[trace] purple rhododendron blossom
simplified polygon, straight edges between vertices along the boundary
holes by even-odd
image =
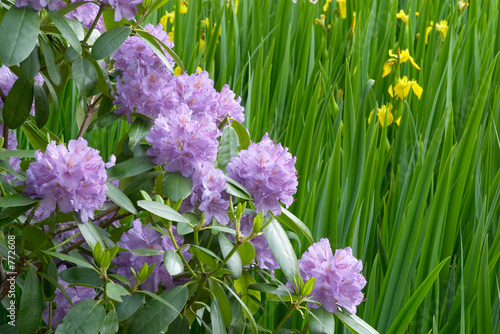
[[[32,8],[36,10],[41,10],[47,6],[47,1],[45,0],[18,0],[15,2],[15,6],[20,8],[26,6],[31,5]]]
[[[82,23],[85,28],[90,29],[95,19],[99,12],[99,6],[93,2],[88,2],[85,4],[80,6],[66,15],[67,18],[73,18]],[[96,24],[95,29],[103,33],[105,32],[105,27],[103,17],[101,16]],[[83,0],[71,0],[71,3],[83,2]],[[63,7],[67,4],[63,3]],[[50,10],[50,3],[49,8]]]
[[[245,150],[240,151],[240,156],[233,157],[227,167],[228,176],[243,185],[250,193],[254,199],[257,211],[264,210],[264,215],[270,211],[275,215],[279,215],[281,211],[280,201],[287,207],[293,203],[293,195],[297,190],[297,172],[294,166],[296,159],[288,152],[288,148],[284,148],[279,144],[275,145],[266,132],[260,143],[257,144],[253,143]]]
[[[16,132],[11,130],[9,130],[8,137],[8,145],[7,150],[9,151],[13,151],[17,150],[18,143],[17,141]],[[20,172],[21,170],[21,158],[17,157],[9,157],[9,162],[10,166],[15,170],[13,171]],[[9,181],[14,182],[16,178],[15,176],[9,173],[7,173],[4,177],[4,179]],[[1,121],[0,123],[0,136],[2,136],[3,135],[4,125]]]
[[[106,184],[107,178],[106,169],[114,165],[115,157],[111,155],[109,163],[105,164],[103,160],[99,155],[99,151],[87,146],[87,141],[82,137],[77,140],[70,140],[67,149],[64,144],[56,145],[54,140],[48,145],[44,154],[39,149],[35,153],[35,162],[31,163],[27,171],[27,180],[25,184],[24,193],[32,198],[42,198],[40,206],[41,210],[53,212],[57,204],[61,212],[67,213],[74,210],[81,213],[81,217],[84,222],[93,217],[95,210],[101,207],[106,199],[107,188]]]
[[[199,209],[205,213],[206,223],[211,223],[214,217],[220,224],[227,225],[229,222],[229,217],[227,213],[230,204],[225,191],[227,187],[226,178],[222,170],[214,168],[213,164],[205,163],[201,163],[198,167],[197,171],[193,174],[193,190],[190,201],[193,209],[200,201]]]
[[[339,308],[343,309],[352,314],[356,314],[356,306],[360,304],[363,300],[364,296],[361,291],[366,284],[366,279],[361,273],[363,268],[362,261],[353,257],[351,248],[337,249],[333,255],[332,250],[328,239],[324,238],[320,241],[310,246],[299,261],[299,268],[301,276],[305,282],[315,276],[315,284],[312,292],[311,297],[318,302],[329,312],[333,313]],[[318,308],[318,304],[310,303],[308,306],[312,308]]]
[[[106,3],[112,6],[115,10],[115,14],[114,18],[116,22],[120,21],[123,17],[127,20],[133,20],[138,13],[138,6],[143,0],[102,0],[102,2]]]
[[[58,282],[65,290],[71,299],[74,304],[86,299],[93,299],[96,295],[96,291],[92,288],[80,286],[76,286],[70,287],[70,284],[59,278]],[[69,311],[73,306],[69,302],[63,293],[58,289],[55,292],[55,297],[53,301],[57,306],[53,312],[52,323],[52,327],[55,328],[58,326]],[[50,323],[49,322],[49,309],[48,307],[43,311],[42,316],[46,324]],[[58,273],[59,273],[67,269],[65,265],[60,265],[58,269]]]
[[[230,89],[228,85],[224,85],[221,91],[218,96],[217,117],[218,120],[221,121],[227,116],[234,118],[238,123],[243,123],[245,118],[244,113],[244,107],[240,106],[241,99],[239,96],[235,101],[235,93]]]
[[[205,120],[197,120],[193,119],[193,112],[184,104],[180,104],[170,118],[159,116],[145,138],[152,146],[145,154],[154,157],[153,162],[158,165],[165,165],[165,172],[174,172],[179,171],[184,177],[190,177],[198,167],[199,163],[214,163],[216,159],[218,147],[218,141],[216,140],[217,130],[215,123]]]
[[[131,285],[134,285],[135,279],[130,268],[132,268],[138,273],[146,262],[150,266],[155,263],[154,270],[145,282],[141,283],[141,289],[154,292],[158,290],[159,283],[163,283],[168,290],[175,286],[172,276],[168,272],[163,262],[163,255],[143,256],[136,255],[131,252],[120,252],[117,256],[114,262],[118,267],[116,273],[129,279]],[[117,244],[121,247],[129,250],[138,249],[154,249],[162,251],[175,250],[172,240],[168,237],[144,225],[137,219],[133,221],[133,228],[126,233],[122,235],[121,240]],[[178,235],[175,226],[172,227],[174,237],[178,246],[181,246],[184,242],[183,236]],[[188,262],[192,255],[188,252],[188,248],[183,248],[181,252]]]

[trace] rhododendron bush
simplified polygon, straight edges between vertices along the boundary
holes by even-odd
[[[306,225],[286,209],[294,202],[299,183],[295,156],[266,133],[261,140],[253,143],[243,124],[246,114],[240,100],[227,84],[217,90],[209,73],[200,69],[188,74],[176,54],[174,44],[161,25],[145,24],[147,17],[167,1],[111,0],[94,1],[18,0],[4,8],[0,29],[0,77],[2,121],[0,224],[3,234],[2,290],[0,294],[4,307],[15,305],[16,313],[4,326],[16,326],[18,333],[181,333],[205,330],[213,333],[278,332],[294,312],[301,315],[312,333],[329,333],[335,314],[355,332],[374,332],[355,312],[364,299],[363,265],[349,247],[333,250],[327,238],[315,243]],[[79,132],[72,138],[63,138],[46,126],[49,117],[58,117],[59,96],[67,84],[74,84],[79,100]],[[116,122],[128,122],[126,132],[117,139],[117,149],[106,157],[86,141],[88,133],[111,126]],[[256,322],[254,314],[271,303],[285,305],[288,311],[279,324],[269,330]],[[299,257],[290,240],[299,240],[298,233],[310,243],[308,250]],[[28,147],[18,148],[17,133],[28,140]]]

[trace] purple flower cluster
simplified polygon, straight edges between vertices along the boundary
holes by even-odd
[[[86,299],[93,299],[96,295],[95,290],[92,288],[80,286],[70,286],[70,284],[59,278],[58,283],[62,286],[69,296],[74,304]],[[55,293],[55,297],[53,301],[56,305],[56,308],[53,313],[52,322],[52,327],[56,329],[63,319],[72,307],[72,306],[67,299],[63,293],[58,289],[57,289]],[[49,309],[48,307],[43,311],[42,315],[45,322],[47,325],[49,322]],[[65,265],[60,265],[58,269],[59,273],[67,269]]]
[[[255,265],[262,269],[266,269],[270,271],[273,276],[274,270],[280,268],[279,264],[272,253],[267,240],[264,235],[259,235],[249,240],[255,250],[255,257],[253,263]],[[240,229],[243,236],[247,236],[252,233],[254,216],[244,215],[240,222]]]
[[[89,1],[85,4],[80,6],[66,15],[67,18],[73,18],[80,22],[86,29],[90,29],[93,23],[99,12],[99,6],[93,2]],[[101,16],[96,24],[95,28],[102,33],[106,32],[105,31],[105,27],[104,22],[102,16]],[[81,2],[84,0],[71,0],[71,3]]]
[[[360,304],[363,300],[364,296],[361,291],[366,284],[366,279],[361,273],[363,266],[361,261],[352,256],[352,251],[350,247],[342,249],[337,249],[333,255],[328,238],[324,238],[320,241],[310,246],[299,261],[299,267],[301,276],[305,282],[315,276],[315,285],[311,295],[314,300],[318,302],[329,312],[333,313],[339,308],[343,309],[352,314],[356,314],[356,306]],[[320,307],[314,303],[307,305],[312,308]]]
[[[217,130],[215,123],[193,119],[193,112],[184,104],[180,104],[170,118],[159,116],[155,121],[155,123],[146,137],[146,139],[152,146],[145,154],[154,157],[153,162],[159,165],[165,165],[165,172],[171,172],[180,171],[183,176],[190,177],[195,171],[200,163],[213,163],[216,159],[218,147],[218,142],[216,138]]]
[[[163,110],[172,108],[176,106],[170,103],[168,97],[174,89],[175,82],[172,79],[173,75],[162,61],[146,43],[139,36],[131,36],[124,43],[112,56],[114,60],[114,68],[122,72],[116,85],[118,98],[114,103],[119,107],[116,112],[122,115],[126,114],[130,123],[132,120],[130,114],[135,111],[155,119]],[[163,30],[161,25],[154,26],[150,24],[146,24],[145,30],[152,34],[169,47],[173,48],[173,42],[168,41],[168,34]],[[167,54],[166,56],[173,66],[173,58]]]
[[[243,185],[250,193],[254,199],[257,211],[264,210],[264,215],[270,211],[275,215],[279,215],[281,211],[280,201],[287,207],[293,203],[293,195],[297,190],[297,172],[294,166],[296,159],[289,153],[287,148],[283,148],[280,144],[275,145],[266,132],[261,142],[257,144],[253,143],[245,150],[240,151],[240,155],[232,158],[231,161],[227,166],[228,176]]]
[[[48,8],[51,12],[58,9],[65,5],[63,1],[59,0],[16,0],[15,5],[17,7],[22,7],[30,5],[35,10],[41,10],[48,6]]]
[[[173,278],[168,272],[163,262],[163,255],[143,256],[136,255],[131,252],[120,252],[116,258],[115,263],[118,267],[116,273],[129,279],[130,283],[134,285],[135,279],[130,268],[132,268],[138,273],[146,262],[149,266],[156,264],[152,274],[141,285],[141,289],[154,292],[158,290],[159,283],[163,283],[168,290],[174,286]],[[162,251],[175,250],[172,240],[168,237],[148,227],[144,227],[142,223],[138,220],[133,220],[133,228],[121,236],[121,241],[117,243],[120,247],[130,250],[137,249],[153,249]],[[183,236],[178,235],[175,226],[172,226],[173,234],[176,241],[177,245],[181,246],[184,242]],[[181,252],[188,262],[192,255],[188,252],[188,248],[183,248]]]
[[[213,164],[200,163],[197,171],[193,175],[193,191],[190,199],[192,207],[196,207],[197,203],[200,202],[199,209],[205,213],[206,223],[211,223],[214,217],[220,224],[227,225],[229,222],[229,217],[227,213],[230,204],[225,190],[227,187],[226,178],[222,170],[214,168]]]
[[[133,20],[138,13],[138,6],[143,0],[102,0],[102,2],[111,5],[115,10],[115,14],[114,18],[116,22],[120,21],[123,17],[127,20]]]
[[[38,149],[35,153],[35,162],[31,163],[27,171],[27,180],[25,184],[24,193],[32,198],[42,198],[40,209],[47,212],[53,212],[57,204],[61,212],[67,213],[74,210],[81,213],[81,217],[84,222],[93,217],[95,210],[102,206],[106,198],[107,187],[105,183],[107,179],[106,169],[114,165],[116,157],[110,156],[110,162],[105,164],[99,155],[99,151],[87,146],[87,141],[82,137],[77,140],[70,140],[67,149],[64,144],[56,145],[54,140],[48,145],[45,154]]]

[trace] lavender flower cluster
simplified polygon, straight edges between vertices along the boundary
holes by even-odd
[[[315,276],[315,284],[311,296],[314,300],[318,302],[329,312],[333,313],[338,309],[342,309],[352,314],[356,314],[356,306],[360,304],[363,300],[364,296],[361,291],[366,284],[366,279],[361,273],[363,266],[361,261],[352,256],[352,251],[350,247],[342,249],[337,249],[333,255],[328,238],[324,238],[320,241],[310,246],[299,261],[299,266],[301,277],[306,281]],[[317,308],[320,306],[311,302],[308,306],[312,308]]]
[[[106,169],[115,164],[115,156],[110,156],[110,162],[105,164],[98,151],[88,146],[86,139],[80,138],[76,140],[70,140],[67,149],[64,144],[56,145],[54,140],[48,145],[45,154],[38,149],[35,153],[35,162],[31,163],[27,171],[27,180],[25,184],[24,193],[32,198],[42,198],[40,209],[47,213],[53,212],[57,204],[60,211],[66,213],[74,211],[81,213],[81,217],[84,222],[93,217],[95,210],[101,207],[106,199],[107,186],[105,184],[107,180]]]
[[[239,156],[233,157],[227,166],[228,176],[243,185],[250,193],[253,197],[257,211],[263,210],[265,215],[270,211],[275,215],[279,215],[281,211],[280,201],[287,207],[291,205],[293,201],[293,196],[297,190],[297,171],[294,166],[296,159],[289,153],[287,148],[283,148],[280,144],[275,145],[266,132],[260,143],[250,145],[247,150],[242,150]]]
[[[154,292],[157,291],[159,284],[163,283],[167,290],[175,286],[172,276],[168,272],[163,262],[163,255],[142,256],[136,255],[130,252],[120,252],[114,262],[117,266],[116,273],[125,277],[130,281],[133,286],[135,282],[135,278],[131,270],[132,267],[138,273],[146,262],[149,266],[155,264],[154,270],[145,282],[141,282],[141,289]],[[148,227],[144,227],[140,220],[133,220],[133,228],[123,235],[120,242],[116,243],[121,247],[129,250],[140,249],[153,249],[162,251],[175,250],[174,244],[169,237],[165,237],[160,233]],[[173,235],[178,246],[181,246],[184,242],[183,236],[178,235],[175,226],[173,226]],[[183,256],[188,262],[192,256],[188,251],[188,247],[181,250]]]

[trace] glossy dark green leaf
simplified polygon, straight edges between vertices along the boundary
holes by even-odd
[[[55,55],[54,50],[53,50],[51,45],[42,40],[41,40],[40,44],[42,49],[45,62],[45,66],[47,67],[47,71],[50,78],[55,85],[58,86],[61,84],[61,75],[59,67],[55,64]]]
[[[62,260],[71,262],[81,267],[88,268],[94,268],[91,264],[86,261],[79,258],[77,258],[73,256],[61,253],[54,252],[48,251],[44,251],[44,253],[45,253],[53,257],[54,257],[58,258]]]
[[[117,312],[114,310],[112,310],[107,314],[101,329],[100,334],[114,334],[118,332],[119,328],[119,320]]]
[[[225,327],[229,327],[232,321],[233,316],[231,306],[228,298],[226,294],[222,288],[219,283],[213,280],[210,280],[209,283],[210,290],[214,293],[219,304],[220,310],[223,320]]]
[[[22,125],[22,130],[31,145],[36,149],[45,150],[45,149],[48,144],[47,140],[41,136],[39,131],[32,126],[27,122]]]
[[[276,219],[273,218],[269,224],[264,230],[264,234],[271,250],[279,265],[285,275],[289,281],[293,282],[299,275],[298,261],[294,250],[286,233]]]
[[[48,280],[44,278],[42,280],[42,291],[45,299],[50,298],[54,295],[56,288],[57,287]],[[58,281],[58,270],[53,260],[50,260],[45,270],[45,274],[50,277],[51,277],[53,281]]]
[[[83,267],[71,267],[59,273],[60,278],[66,282],[72,284],[81,284],[93,286],[103,286],[104,281],[96,271],[92,269]]]
[[[37,332],[38,324],[42,314],[43,309],[42,302],[42,297],[41,284],[37,277],[36,273],[30,269],[28,271],[24,285],[19,307],[18,320],[18,329],[20,334],[29,334]]]
[[[98,334],[102,326],[106,315],[103,305],[92,299],[85,299],[76,304],[69,311],[63,319],[61,324],[57,327],[56,334],[73,334],[77,333],[88,334]]]
[[[210,311],[210,315],[212,328],[212,332],[215,333],[225,334],[226,333],[226,327],[224,323],[224,320],[222,316],[222,312],[219,304],[218,299],[214,298],[211,303]]]
[[[172,173],[165,173],[163,177],[162,188],[164,195],[168,197],[172,201],[176,202],[181,199],[187,198],[192,192],[193,183],[191,178],[184,177],[178,172],[174,172]]]
[[[37,74],[38,74],[40,70],[40,66],[39,47],[35,45],[35,46],[29,56],[20,63],[20,68],[24,76],[28,79],[34,79]]]
[[[29,56],[36,44],[39,31],[39,18],[37,12],[26,7],[18,8],[13,5],[5,15],[0,25],[0,59],[4,65],[9,66],[18,64]]]
[[[232,275],[234,279],[238,279],[241,275],[243,270],[243,264],[238,252],[236,251],[229,259],[226,263],[226,266],[232,271]],[[223,256],[226,257],[231,251],[234,247],[234,244],[223,234],[219,234],[218,237],[219,243]]]
[[[181,258],[180,257],[175,251],[171,250],[166,250],[164,256],[164,263],[169,274],[172,276],[178,275],[184,271],[184,265]]]
[[[110,183],[108,181],[106,184],[108,188],[107,197],[111,200],[116,204],[126,210],[134,214],[134,215],[138,215],[138,213],[136,209],[128,197],[122,192],[117,188]]]
[[[123,301],[121,296],[128,295],[129,295],[129,293],[125,288],[120,285],[113,282],[108,281],[106,284],[106,292],[109,298],[110,298],[116,301],[121,302]]]
[[[22,194],[15,194],[10,196],[2,197],[0,199],[0,208],[15,207],[25,206],[34,203],[35,203],[40,200],[38,199],[32,199],[29,197]]]
[[[6,98],[3,110],[3,121],[10,129],[16,129],[22,125],[28,116],[32,106],[33,101],[34,85],[32,81],[28,80],[23,77],[19,77],[14,84]]]
[[[115,165],[107,170],[107,174],[110,181],[116,180],[141,174],[155,167],[151,160],[152,158],[144,155],[142,156],[138,156]]]
[[[291,213],[291,212],[284,208],[281,209],[282,212],[280,216],[278,216],[278,219],[291,229],[298,235],[304,234],[310,243],[313,244],[314,242],[312,235],[308,227],[297,217]]]
[[[189,223],[189,220],[184,217],[176,211],[170,207],[164,204],[153,201],[139,200],[137,203],[137,205],[146,210],[160,217],[165,219],[183,223]]]
[[[131,31],[131,27],[125,26],[119,26],[107,31],[98,38],[93,45],[92,50],[92,56],[94,60],[98,60],[103,59],[109,56],[119,48],[125,41],[129,36]]]
[[[285,286],[280,286],[276,284],[268,283],[254,283],[256,284],[251,284],[248,288],[250,289],[282,296],[296,295],[294,290]]]
[[[70,21],[58,12],[48,11],[49,16],[61,33],[66,40],[75,50],[78,54],[82,54],[82,48],[76,32],[73,29],[72,25],[67,21]]]
[[[119,320],[120,322],[128,319],[131,315],[135,313],[142,303],[144,296],[138,293],[134,293],[127,296],[122,297],[123,302],[117,303],[115,307],[118,314]]]
[[[98,80],[97,73],[92,63],[88,59],[84,58],[78,58],[73,62],[72,67],[73,78],[74,78],[76,84],[81,98],[88,97],[96,87],[97,81]]]
[[[226,165],[231,161],[231,158],[238,155],[238,151],[239,143],[238,135],[234,128],[229,126],[226,126],[223,131],[221,138],[220,147],[218,155],[218,168],[225,170]]]
[[[188,289],[182,286],[178,286],[170,290],[159,295],[158,297],[163,299],[175,308],[174,309],[155,299],[151,299],[145,304],[143,308],[138,311],[131,324],[127,333],[132,334],[141,334],[145,333],[152,334],[158,334],[166,330],[169,325],[178,315],[184,306],[188,298]]]
[[[252,263],[255,257],[255,250],[253,246],[250,242],[246,242],[242,244],[239,246],[238,250],[243,266],[248,265]]]
[[[363,334],[380,334],[376,330],[363,320],[356,315],[352,315],[338,311],[334,313],[352,333]]]
[[[216,254],[209,250],[203,247],[196,245],[192,244],[191,246],[190,244],[189,252],[195,256],[195,257],[199,258],[207,265],[212,268],[216,268],[217,266],[217,262],[222,261]]]
[[[35,82],[34,84],[35,106],[35,119],[37,127],[40,129],[44,127],[48,120],[50,111],[49,102],[46,94],[43,88],[39,84]]]
[[[167,333],[165,334],[172,334],[189,333],[189,321],[187,317],[185,316],[179,316],[169,325]]]
[[[239,150],[246,150],[251,143],[251,140],[248,131],[243,125],[238,122],[233,120],[231,124],[231,125],[237,133],[239,141]]]
[[[335,330],[335,322],[334,315],[326,310],[322,307],[310,310],[309,325],[309,329],[311,334],[334,334]]]
[[[152,121],[137,117],[134,121],[129,131],[129,141],[128,145],[130,150],[133,151],[138,143],[147,135],[149,131],[153,124],[153,122]]]

